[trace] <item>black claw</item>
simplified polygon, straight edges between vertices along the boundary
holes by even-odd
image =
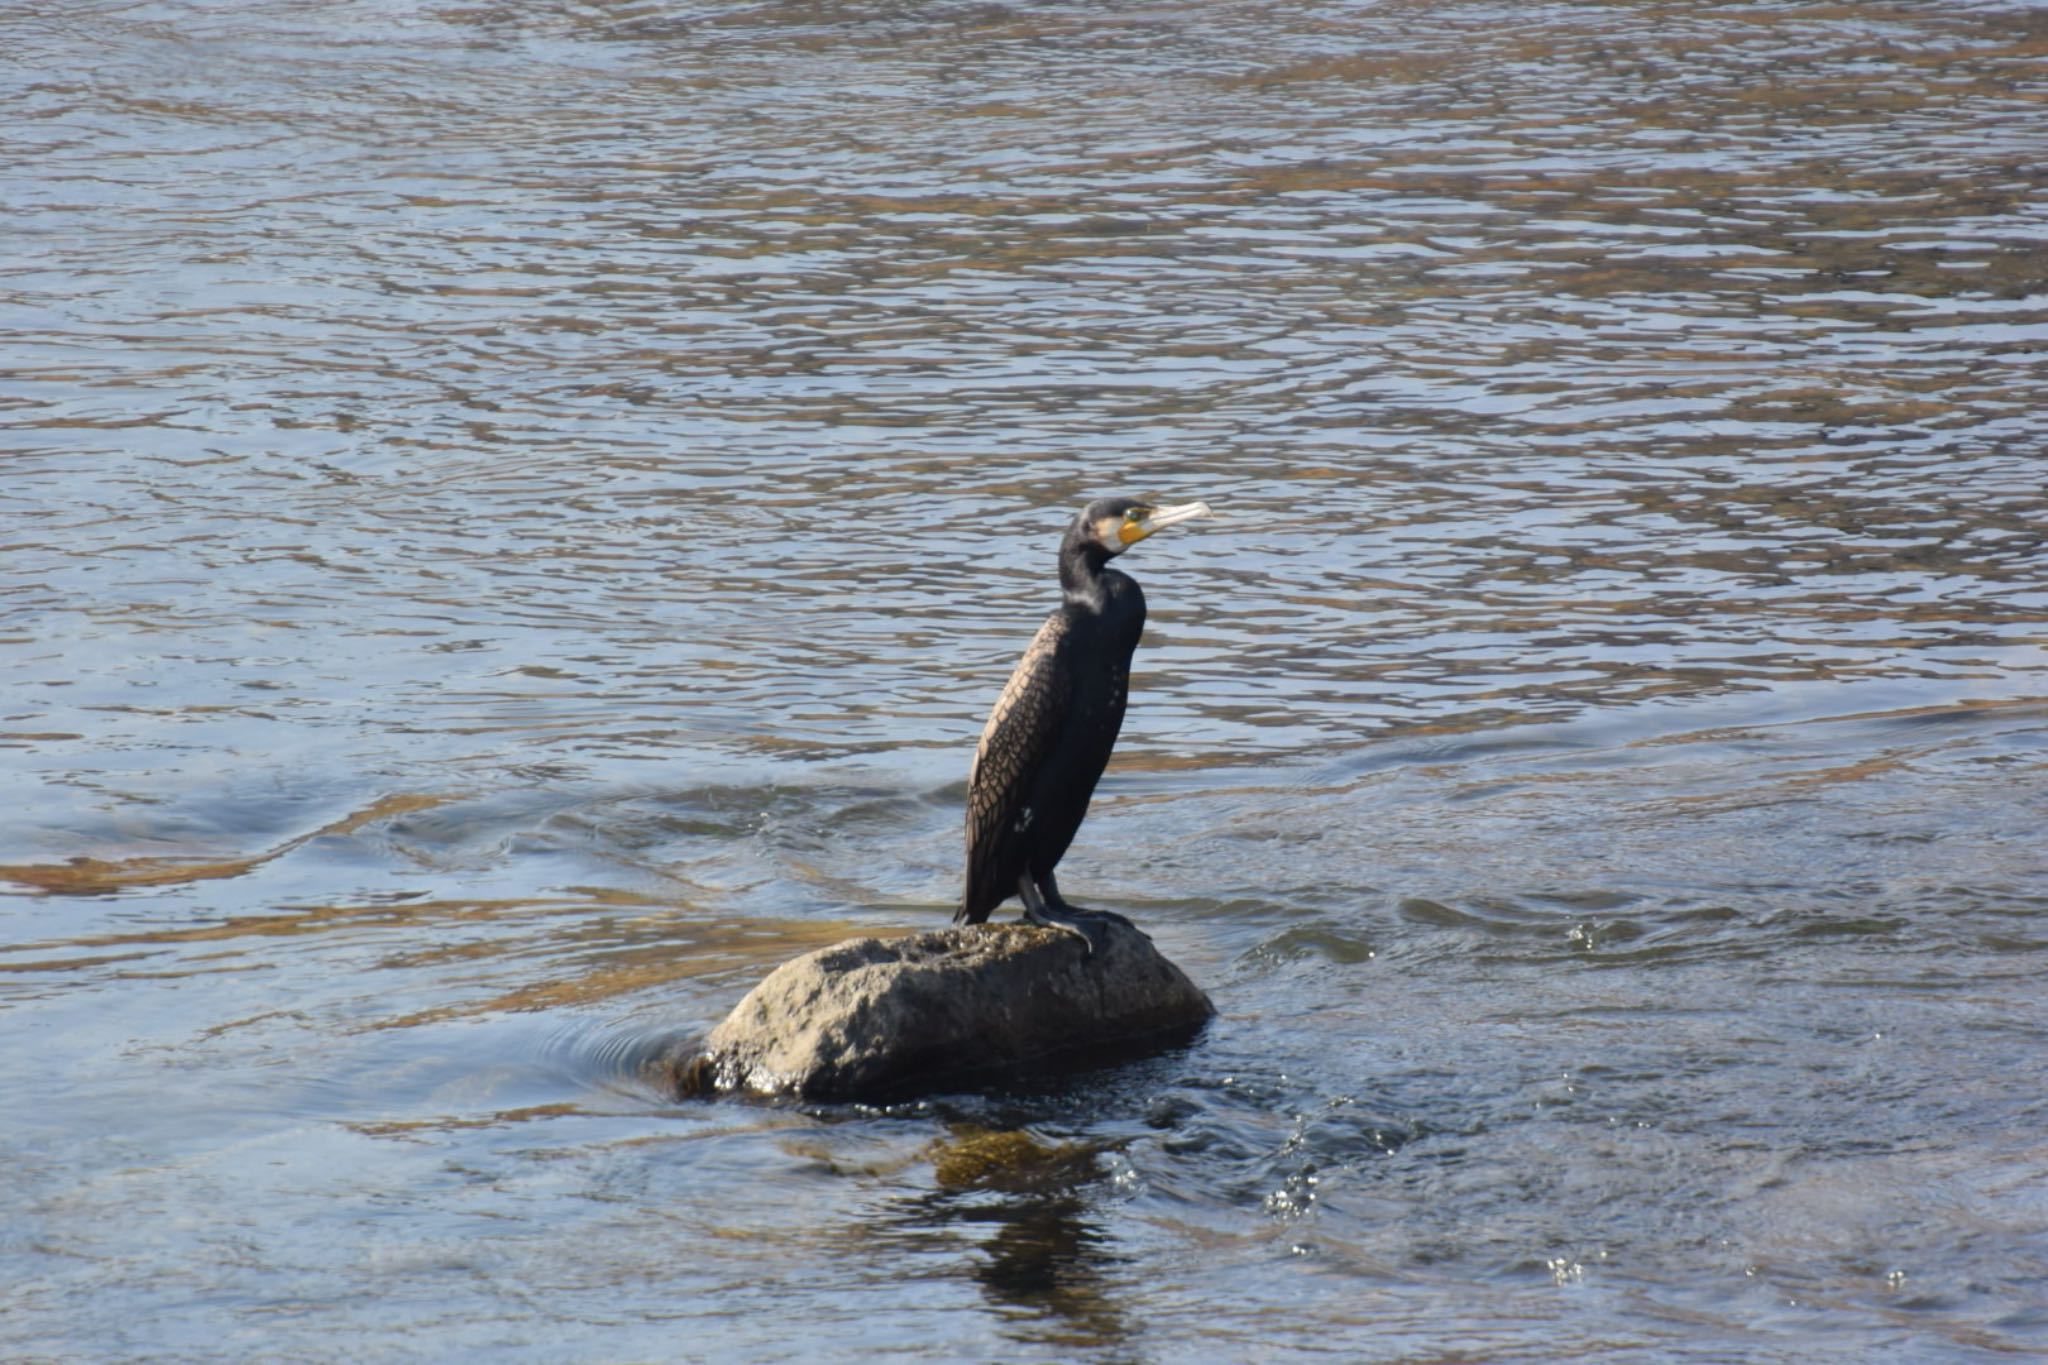
[[[1119,913],[1105,910],[1083,908],[1062,901],[1054,908],[1068,916],[1078,920],[1093,920],[1099,922],[1107,921],[1145,937],[1149,941],[1149,935],[1137,927],[1131,920]]]
[[[1115,923],[1123,928],[1142,933],[1130,919],[1117,912],[1102,910],[1077,910],[1076,913]]]
[[[1077,911],[1070,907],[1043,906],[1035,908],[1027,906],[1023,918],[1025,922],[1070,933],[1081,939],[1089,956],[1093,956],[1106,942],[1107,935],[1099,922],[1091,923],[1096,912]]]

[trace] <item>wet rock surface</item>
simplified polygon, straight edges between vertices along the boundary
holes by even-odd
[[[1009,1078],[1138,1055],[1190,1038],[1215,1012],[1207,997],[1138,930],[1111,922],[1101,947],[1091,956],[1073,934],[1020,924],[966,926],[896,938],[867,937],[851,940],[792,959],[766,977],[699,1046],[679,1048],[660,1063],[666,1079],[682,1097],[732,1093],[825,1100],[881,1100],[1002,1082]]]

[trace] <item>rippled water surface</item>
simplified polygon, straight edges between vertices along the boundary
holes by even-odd
[[[2048,1350],[2048,9],[2008,3],[659,4],[22,2],[0,19],[0,878],[2,1354],[19,1359],[813,1359],[817,1352],[924,1360],[1997,1360]],[[1030,1090],[870,1112],[671,1102],[642,1072],[663,1042],[706,1030],[775,962],[856,932],[941,925],[958,893],[964,773],[983,714],[1053,596],[1052,549],[1076,504],[1112,492],[1210,500],[1222,514],[1130,554],[1153,607],[1122,747],[1062,877],[1075,897],[1136,916],[1217,1000],[1221,1018],[1185,1052]]]

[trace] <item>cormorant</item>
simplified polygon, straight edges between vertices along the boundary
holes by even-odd
[[[989,715],[971,768],[966,815],[966,885],[955,923],[981,924],[1006,898],[1021,897],[1025,921],[1067,930],[1083,938],[1091,955],[1101,938],[1100,919],[1122,917],[1068,905],[1057,887],[1053,871],[1083,821],[1091,795],[1114,747],[1126,708],[1130,660],[1142,632],[1147,608],[1137,581],[1108,565],[1110,559],[1160,529],[1212,513],[1204,502],[1160,508],[1129,498],[1099,499],[1082,510],[1066,532],[1058,555],[1063,601],[1038,631]]]

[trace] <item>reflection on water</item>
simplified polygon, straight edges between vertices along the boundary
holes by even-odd
[[[340,1334],[369,1354],[774,1357],[830,1340],[852,1354],[940,1359],[1462,1354],[1476,1358],[1970,1359],[2039,1351],[2048,1337],[2048,1214],[2040,1207],[2048,638],[2041,364],[2048,337],[2042,11],[2024,4],[1167,6],[601,3],[435,8],[98,0],[0,14],[9,135],[0,151],[0,766],[0,1007],[7,1017],[7,1354],[72,1359],[321,1353]],[[1220,518],[1129,556],[1153,606],[1124,744],[1066,869],[1072,888],[1142,920],[1224,1011],[1188,1051],[1014,1095],[949,1097],[881,1112],[670,1105],[642,1073],[667,1039],[707,1028],[774,961],[861,930],[933,925],[956,897],[965,761],[991,697],[1051,599],[1053,545],[1071,506],[1110,492],[1210,500]]]
[[[1100,1152],[1076,1145],[1047,1146],[1023,1131],[991,1132],[969,1130],[944,1139],[932,1153],[935,1190],[902,1211],[904,1224],[921,1229],[957,1224],[988,1229],[979,1249],[985,1261],[973,1273],[998,1308],[1018,1311],[1038,1326],[1015,1333],[1021,1340],[1077,1348],[1122,1342],[1132,1331],[1103,1277],[1105,1268],[1125,1262],[1086,1203],[1087,1187],[1110,1178]]]

